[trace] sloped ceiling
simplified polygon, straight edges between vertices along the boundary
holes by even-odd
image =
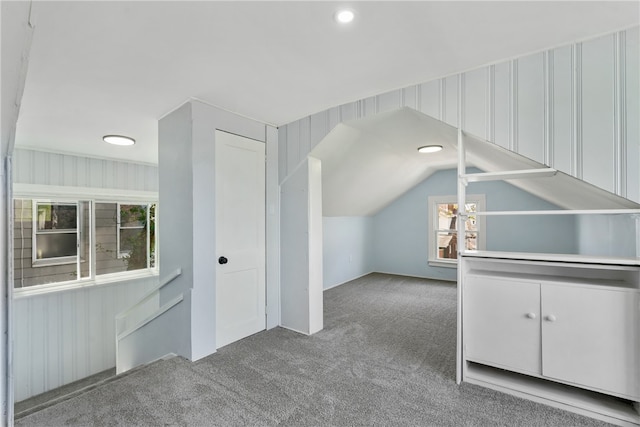
[[[371,117],[338,124],[309,154],[322,161],[323,216],[369,216],[375,214],[413,187],[437,171],[457,167],[457,128],[409,108],[405,108]],[[566,209],[591,209],[640,208],[638,204],[603,190],[559,171],[555,176],[546,178],[507,180],[512,184],[534,195]],[[466,166],[473,166],[488,172],[540,168],[546,166],[471,135],[465,135]],[[424,155],[417,152],[418,146],[438,144],[443,146],[443,150],[437,153]]]
[[[250,1],[34,1],[30,4],[35,28],[25,89],[16,132],[17,147],[157,163],[157,119],[192,97],[262,122],[281,125],[338,105],[500,61],[637,25],[639,21],[639,2],[629,1]],[[114,133],[129,135],[138,141],[131,147],[115,147],[102,143],[101,136]],[[337,9],[348,5],[357,13],[352,26],[339,26],[332,18]],[[5,60],[5,27],[10,28],[16,17],[9,13],[2,13],[3,65]]]

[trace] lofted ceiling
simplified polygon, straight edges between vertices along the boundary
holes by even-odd
[[[502,1],[324,2],[298,2],[130,1],[126,2],[72,1],[33,1],[31,21],[35,26],[25,87],[16,134],[16,146],[157,164],[157,119],[192,97],[268,124],[281,125],[337,105],[499,61],[639,24],[639,2],[587,1]],[[112,147],[100,141],[104,134],[126,134],[138,140],[133,147]],[[356,12],[356,20],[349,26],[341,26],[332,20],[336,9],[346,5]],[[2,21],[12,19],[3,13]]]
[[[313,149],[310,155],[322,161],[323,216],[369,216],[375,214],[438,170],[456,168],[458,157],[457,128],[408,107],[390,112],[339,124]],[[618,196],[558,171],[553,177],[505,180],[509,183],[562,208],[569,209],[639,209],[640,204]],[[544,165],[466,133],[464,141],[467,167],[475,167],[488,172],[534,169],[544,168]],[[425,145],[442,145],[444,150],[431,154],[417,153],[417,148]]]

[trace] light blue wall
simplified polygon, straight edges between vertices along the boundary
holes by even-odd
[[[456,269],[441,267],[430,267],[427,262],[428,256],[428,197],[436,195],[455,195],[457,190],[456,170],[451,169],[437,172],[402,196],[389,206],[378,213],[373,219],[373,271],[404,275],[449,280],[456,280]],[[564,253],[577,253],[576,220],[570,216],[516,216],[512,217],[488,217],[486,223],[486,250]],[[486,194],[486,210],[550,210],[558,207],[504,182],[471,183],[467,189],[467,194]],[[470,168],[467,172],[479,172]]]
[[[323,217],[323,266],[324,288],[326,289],[369,273],[373,271],[373,248],[374,230],[372,217]]]
[[[631,257],[640,256],[638,250],[636,240],[639,233],[640,235],[640,221],[631,215],[583,215],[578,217],[577,221],[578,233],[578,243],[579,253],[584,255],[626,257]]]

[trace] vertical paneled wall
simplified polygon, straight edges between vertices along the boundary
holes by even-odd
[[[281,183],[329,131],[338,123],[404,107],[413,108],[455,126],[459,123],[465,131],[634,201],[640,202],[640,134],[638,125],[640,92],[638,75],[640,71],[639,44],[640,30],[636,27],[625,31],[523,57],[342,105],[301,119],[280,128],[279,137],[279,177]]]
[[[112,160],[85,157],[21,149],[15,149],[13,163],[13,183],[61,186],[103,188],[142,191],[158,191],[158,170],[157,166]]]
[[[132,280],[106,285],[84,287],[77,289],[22,297],[18,296],[14,302],[14,379],[15,401],[19,402],[33,396],[100,372],[115,367],[115,315],[129,307],[145,292],[157,284],[157,276],[144,279]]]
[[[131,306],[145,291],[158,284],[158,278],[154,276],[146,278],[34,295],[16,295],[14,306],[14,372],[15,400],[19,401],[111,368],[115,367],[115,314]],[[158,191],[158,175],[157,166],[44,152],[16,148],[13,161],[14,183],[72,187],[86,187],[122,190],[123,195],[130,191]]]

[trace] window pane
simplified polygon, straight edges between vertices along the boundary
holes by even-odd
[[[77,236],[75,232],[72,233],[38,234],[36,238],[36,260],[73,256],[76,256],[77,250]]]
[[[80,222],[79,226],[80,238],[80,249],[79,254],[81,259],[80,268],[80,277],[85,278],[90,277],[91,271],[91,266],[92,262],[90,258],[91,254],[90,245],[91,221],[91,202],[83,201],[79,202],[80,216],[79,214]]]
[[[149,222],[150,220],[149,229],[150,238],[149,241],[149,246],[150,260],[149,264],[150,268],[155,268],[156,264],[155,259],[156,252],[155,251],[156,246],[155,245],[156,240],[155,231],[155,222],[156,218],[155,217],[157,205],[155,204],[151,204],[149,210]]]
[[[120,248],[121,254],[126,254],[125,257],[127,265],[127,270],[147,269],[147,235],[146,228],[142,229],[122,229],[120,232]]]
[[[457,204],[450,203],[452,204],[438,204],[438,229],[455,229],[456,227]]]
[[[147,206],[145,205],[120,205],[120,227],[144,227],[146,223],[147,212],[146,214]]]
[[[38,213],[37,218],[37,230],[75,230],[77,227],[77,206],[75,205],[48,203],[38,203],[37,206]]]
[[[457,259],[457,238],[456,233],[442,232],[437,233],[438,248],[437,259]]]
[[[477,250],[478,248],[478,243],[477,245],[478,239],[478,233],[476,232],[467,232],[466,235],[466,249],[469,250]]]
[[[118,229],[117,224],[118,214],[117,203],[96,203],[94,208],[95,212],[95,233],[96,259],[95,266],[97,275],[126,271],[127,265],[126,259],[118,257],[117,238]]]

